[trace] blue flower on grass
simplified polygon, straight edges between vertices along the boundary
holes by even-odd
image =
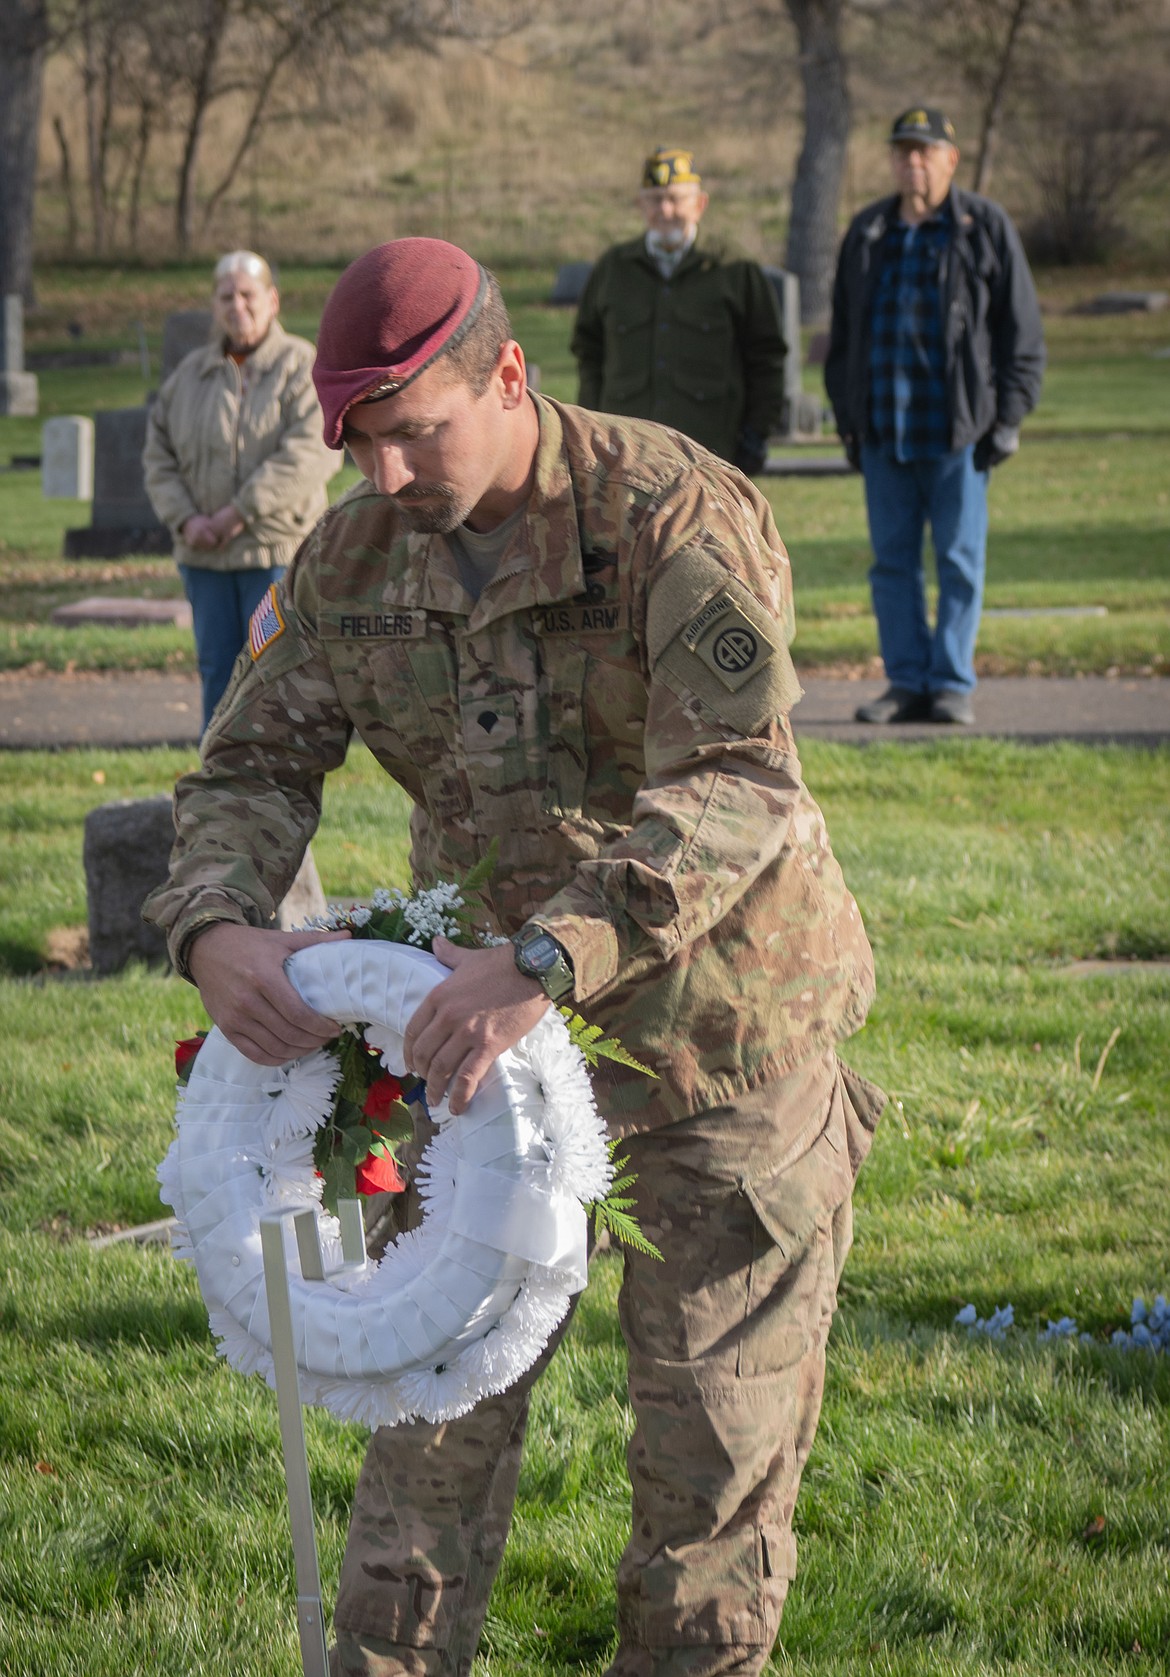
[[[969,1336],[981,1335],[1000,1341],[1005,1339],[1007,1329],[1014,1325],[1014,1310],[1011,1304],[997,1308],[989,1318],[978,1318],[974,1304],[968,1304],[958,1314],[955,1319],[957,1325],[966,1326]]]
[[[1164,1295],[1157,1294],[1151,1310],[1140,1295],[1132,1302],[1130,1330],[1117,1329],[1112,1336],[1111,1343],[1115,1348],[1127,1350],[1144,1349],[1153,1352],[1170,1352],[1170,1308]],[[1005,1340],[1008,1329],[1015,1324],[1012,1304],[997,1308],[988,1318],[979,1318],[974,1304],[968,1303],[955,1315],[955,1325],[966,1328],[969,1337],[982,1336],[998,1341]],[[1092,1343],[1092,1335],[1087,1332],[1078,1332],[1075,1318],[1063,1316],[1057,1321],[1048,1320],[1046,1328],[1036,1336],[1044,1342],[1077,1338],[1084,1343]]]
[[[1111,1342],[1116,1348],[1129,1350],[1141,1348],[1152,1352],[1170,1352],[1170,1314],[1165,1296],[1157,1294],[1152,1309],[1147,1309],[1144,1298],[1139,1296],[1132,1302],[1130,1330],[1119,1329],[1113,1334]]]

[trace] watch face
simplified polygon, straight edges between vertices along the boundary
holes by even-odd
[[[558,943],[550,934],[543,933],[522,946],[521,954],[525,966],[533,973],[543,973],[549,970],[557,961],[560,951]]]

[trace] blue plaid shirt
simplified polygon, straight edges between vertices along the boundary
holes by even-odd
[[[946,388],[941,273],[954,226],[946,203],[936,215],[914,227],[896,219],[887,227],[882,240],[879,271],[872,306],[869,375],[869,421],[872,434],[884,452],[900,461],[937,458],[949,452],[951,431]]]

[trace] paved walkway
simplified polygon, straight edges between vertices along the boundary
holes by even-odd
[[[798,737],[832,739],[858,743],[986,736],[1041,742],[1063,739],[1097,742],[1113,741],[1147,746],[1170,742],[1170,678],[1094,679],[993,678],[981,683],[976,696],[976,726],[943,729],[926,723],[877,728],[853,722],[854,707],[883,691],[883,681],[809,678],[793,719]],[[201,711],[198,680],[194,676],[143,674],[36,676],[0,674],[0,749],[192,745],[197,741]]]

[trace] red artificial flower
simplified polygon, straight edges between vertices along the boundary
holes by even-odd
[[[202,1047],[206,1033],[200,1032],[195,1037],[175,1042],[175,1066],[176,1074],[181,1078]]]
[[[355,1190],[360,1195],[369,1195],[386,1192],[396,1193],[404,1190],[407,1184],[392,1154],[381,1155],[370,1152],[356,1170],[355,1179]]]
[[[389,1116],[391,1107],[401,1099],[402,1087],[398,1079],[388,1074],[375,1081],[369,1088],[363,1108],[363,1116],[375,1121],[385,1121]]]

